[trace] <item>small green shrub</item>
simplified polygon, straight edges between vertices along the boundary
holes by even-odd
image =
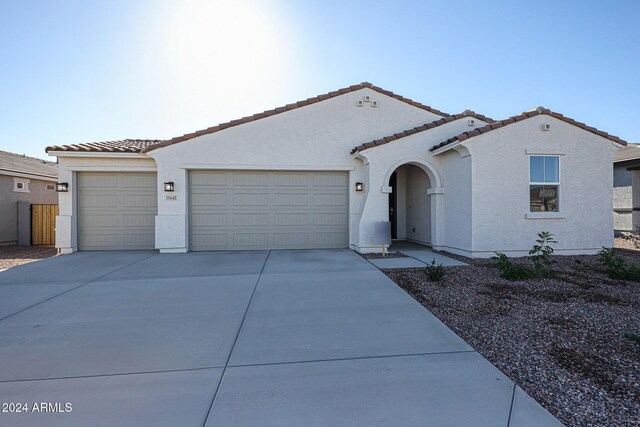
[[[512,262],[506,254],[497,252],[496,254],[492,259],[496,261],[496,266],[500,271],[501,277],[511,281],[525,280],[534,277],[534,272],[526,266]]]
[[[431,263],[432,264],[427,265],[424,269],[428,279],[433,282],[438,282],[442,280],[447,273],[445,269],[442,264],[443,263],[437,264],[434,258]]]
[[[529,258],[533,264],[533,268],[512,262],[506,254],[497,252],[492,259],[496,261],[495,265],[500,271],[503,278],[513,281],[524,280],[536,277],[543,277],[547,278],[555,276],[555,272],[551,269],[551,260],[554,250],[551,244],[558,243],[554,238],[553,234],[546,231],[538,233],[536,242],[529,252]]]
[[[608,276],[613,279],[635,281],[640,281],[640,267],[634,264],[629,265],[621,256],[617,254],[615,248],[609,248],[603,247],[599,253],[600,261],[604,266]]]
[[[600,258],[600,262],[604,265],[608,275],[613,278],[618,278],[625,275],[625,273],[627,266],[625,260],[615,252],[617,251],[613,248],[609,248],[603,247],[601,251],[598,254]]]
[[[554,274],[551,268],[551,261],[550,257],[554,254],[554,250],[550,245],[554,243],[558,243],[554,238],[553,234],[546,231],[538,233],[538,239],[532,248],[529,252],[530,258],[534,266],[534,272],[537,277],[552,277]]]

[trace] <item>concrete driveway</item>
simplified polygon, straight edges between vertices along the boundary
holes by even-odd
[[[185,426],[323,425],[538,426],[559,424],[545,410],[371,264],[349,250],[320,250],[312,251],[267,251],[167,254],[151,252],[81,252],[18,267],[0,273],[0,398],[3,403],[27,403],[27,413],[0,413],[0,425]],[[33,412],[33,404],[50,403],[46,412]],[[71,403],[71,412],[64,412],[66,403]]]

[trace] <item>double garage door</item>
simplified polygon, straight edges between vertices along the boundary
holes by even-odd
[[[348,174],[343,172],[217,171],[193,171],[189,173],[190,227],[190,249],[195,251],[218,250],[274,249],[333,248],[348,247]]]
[[[343,248],[348,246],[348,174],[341,172],[294,172],[194,171],[189,173],[189,218],[190,250],[198,251],[217,250]],[[155,223],[158,196],[156,174],[144,173],[87,173],[78,173],[78,245],[80,250],[130,250],[155,249]]]

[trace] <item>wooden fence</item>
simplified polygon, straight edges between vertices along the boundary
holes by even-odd
[[[55,245],[55,219],[58,214],[58,204],[31,204],[31,245]]]

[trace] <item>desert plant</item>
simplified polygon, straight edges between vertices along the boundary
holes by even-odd
[[[543,231],[537,234],[538,238],[535,244],[529,252],[530,258],[534,266],[534,269],[536,276],[543,277],[548,277],[554,274],[550,267],[551,263],[550,257],[554,254],[554,249],[550,245],[558,242],[553,238],[555,237],[551,232]]]
[[[514,263],[506,254],[497,252],[495,256],[491,258],[495,261],[496,266],[500,271],[501,277],[511,281],[525,280],[530,278],[534,275],[532,270],[526,266]]]
[[[613,279],[637,281],[640,281],[640,267],[634,264],[629,265],[620,255],[618,255],[615,248],[609,248],[603,247],[601,251],[598,254],[608,276]]]
[[[434,258],[431,263],[427,265],[424,269],[428,279],[433,282],[438,282],[442,280],[447,273],[445,269],[442,264],[443,263],[437,264]]]
[[[613,275],[615,276],[621,274],[627,268],[626,261],[622,257],[617,254],[615,248],[609,248],[603,247],[598,253],[601,262],[604,266],[607,272],[610,276]]]

